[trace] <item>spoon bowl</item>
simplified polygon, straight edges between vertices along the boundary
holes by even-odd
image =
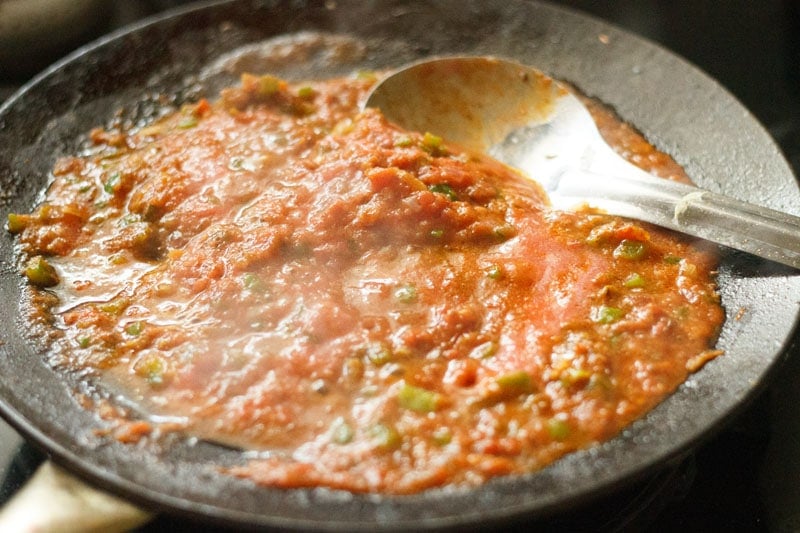
[[[538,182],[549,195],[553,207],[558,209],[595,208],[607,213],[642,220],[800,269],[800,217],[745,202],[686,184],[655,177],[625,160],[606,144],[586,107],[569,89],[535,68],[493,57],[440,57],[416,63],[394,72],[379,82],[367,98],[364,106],[378,108],[390,120],[405,128],[435,134],[471,150],[485,152]]]

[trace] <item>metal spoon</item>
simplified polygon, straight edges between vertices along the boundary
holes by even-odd
[[[388,119],[408,129],[436,134],[470,149],[484,151],[533,178],[547,191],[555,208],[568,209],[588,205],[608,213],[646,221],[800,269],[800,218],[688,185],[655,177],[623,159],[605,143],[588,111],[576,96],[557,82],[534,68],[491,57],[453,57],[429,60],[398,70],[378,83],[364,105],[380,109]]]

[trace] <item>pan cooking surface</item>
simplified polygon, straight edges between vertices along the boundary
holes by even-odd
[[[224,57],[232,50],[251,50],[236,61],[258,60],[257,43],[280,34],[308,30],[357,35],[371,44],[359,61],[366,68],[398,65],[430,54],[483,53],[507,56],[536,66],[613,105],[623,117],[636,125],[660,148],[676,156],[701,186],[798,213],[798,193],[793,177],[768,136],[742,108],[714,82],[666,52],[604,24],[547,6],[520,2],[487,7],[481,3],[338,2],[334,9],[319,3],[235,2],[209,5],[190,15],[186,12],[116,36],[79,53],[44,74],[0,110],[0,169],[7,197],[2,213],[30,210],[57,156],[78,151],[81,137],[90,127],[107,122],[120,107],[129,121],[151,116],[160,92],[180,99],[208,95],[234,78]],[[161,449],[130,448],[93,437],[94,417],[77,406],[72,390],[76,383],[52,370],[25,337],[15,304],[0,306],[0,318],[17,328],[5,332],[0,361],[0,388],[5,416],[21,431],[84,476],[142,503],[231,522],[344,529],[440,526],[550,512],[655,469],[719,425],[753,393],[778,359],[796,323],[798,280],[794,273],[739,254],[724,254],[719,283],[729,317],[719,344],[727,353],[691,379],[656,410],[609,443],[568,457],[537,474],[518,479],[505,479],[468,492],[435,491],[405,498],[358,496],[321,490],[282,491],[261,489],[216,473],[216,465],[238,462],[239,453],[203,443],[176,442]],[[17,302],[20,287],[9,236],[2,236],[3,275],[0,284],[4,302]],[[314,72],[315,63],[278,75],[302,77]],[[663,97],[655,110],[643,95],[655,92]]]

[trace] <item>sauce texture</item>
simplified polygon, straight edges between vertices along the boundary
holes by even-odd
[[[214,104],[202,100],[137,131],[94,130],[89,153],[59,160],[44,202],[34,213],[10,215],[8,228],[18,235],[39,318],[59,329],[57,363],[114,387],[155,418],[166,417],[191,435],[256,451],[252,460],[228,472],[272,487],[334,487],[351,491],[405,494],[442,486],[473,486],[499,475],[531,473],[567,453],[608,439],[647,412],[717,352],[712,349],[723,317],[714,281],[715,257],[696,243],[652,226],[592,212],[554,212],[536,184],[485,156],[468,153],[431,134],[400,130],[374,110],[357,110],[374,78],[367,76],[292,84],[270,76],[243,76],[240,86],[226,89]],[[675,179],[685,178],[676,164],[603,109],[593,109],[602,131],[625,156],[651,172]],[[156,422],[139,423],[125,438],[146,437]],[[48,300],[46,287],[59,297]]]

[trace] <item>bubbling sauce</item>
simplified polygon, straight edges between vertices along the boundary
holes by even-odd
[[[496,476],[533,472],[567,453],[607,440],[652,408],[709,358],[723,317],[713,278],[715,258],[699,245],[663,229],[593,212],[555,212],[535,183],[485,156],[464,151],[429,133],[402,130],[373,110],[359,111],[359,104],[376,79],[368,75],[291,84],[275,77],[243,75],[239,86],[223,90],[217,102],[200,101],[134,132],[95,129],[91,154],[60,159],[44,203],[32,214],[11,214],[8,228],[17,234],[35,293],[52,286],[59,301],[35,308],[39,319],[61,330],[59,363],[115,387],[152,416],[178,420],[187,434],[256,451],[254,459],[228,472],[274,487],[329,487],[361,492],[404,494],[442,486],[474,486]],[[597,105],[592,108],[601,130],[624,155],[652,173],[685,180],[681,168]],[[155,423],[135,426],[145,437]]]

